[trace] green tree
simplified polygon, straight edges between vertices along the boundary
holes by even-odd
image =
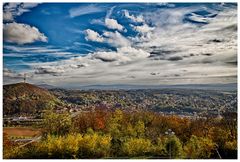
[[[164,142],[161,138],[157,138],[156,144],[154,145],[154,149],[153,154],[158,157],[166,157],[167,155],[167,151],[165,145],[164,147]]]
[[[187,158],[198,159],[205,159],[210,158],[211,154],[212,156],[213,151],[215,148],[215,144],[211,139],[204,137],[198,137],[194,135],[192,135],[190,139],[187,143],[184,148],[186,155]]]
[[[169,137],[166,142],[166,149],[170,158],[179,159],[179,158],[183,158],[184,156],[184,154],[181,142],[179,138],[178,139],[175,135],[170,137]]]
[[[130,157],[142,156],[146,155],[146,154],[151,152],[152,148],[152,145],[150,140],[149,139],[139,138],[128,138],[123,144],[122,149],[122,153],[123,151],[124,155],[126,155]]]
[[[66,134],[70,131],[71,127],[71,123],[72,123],[70,114],[68,113],[61,113],[63,114],[54,113],[53,111],[49,110],[50,111],[46,111],[44,115],[44,119],[43,123],[44,133],[47,134],[62,135]]]
[[[121,155],[121,151],[120,153],[119,148],[121,148],[124,134],[125,132],[121,130],[124,130],[123,125],[123,119],[124,115],[122,111],[118,109],[109,117],[109,119],[107,121],[107,131],[111,136],[112,137],[111,144],[111,154],[116,156]]]
[[[79,147],[78,154],[79,158],[96,158],[107,157],[110,155],[111,143],[111,136],[109,135],[99,135],[98,133],[94,132],[90,134],[85,134],[82,139],[80,143],[79,142]]]
[[[144,137],[145,133],[145,126],[143,121],[138,121],[135,126],[135,131],[137,135],[137,137],[138,137],[141,138],[139,137]]]
[[[137,135],[137,134],[133,127],[131,123],[128,123],[126,129],[125,133],[124,131],[126,137],[129,137],[127,138],[132,137],[136,137]]]
[[[120,137],[122,132],[121,132],[123,120],[123,115],[124,115],[122,111],[118,109],[116,110],[115,111],[109,119],[107,125],[108,131],[112,136],[114,138],[118,138]]]

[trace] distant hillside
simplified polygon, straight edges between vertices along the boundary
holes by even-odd
[[[108,85],[90,85],[78,87],[73,87],[69,89],[73,89],[90,90],[96,89],[97,90],[117,90],[121,89],[125,90],[138,89],[190,89],[197,90],[195,89],[202,90],[211,90],[230,91],[236,91],[237,89],[237,83],[230,83],[228,84],[185,84],[167,85],[126,85],[122,84]]]
[[[26,83],[15,83],[17,84],[13,84],[5,85],[3,87],[3,111],[4,115],[23,114],[31,114],[40,112],[42,110],[50,108],[60,104],[62,103],[52,94],[47,90],[42,88],[40,88],[34,85]]]
[[[46,84],[38,84],[37,86],[44,89],[49,89],[47,90],[52,89],[58,88],[52,85]]]

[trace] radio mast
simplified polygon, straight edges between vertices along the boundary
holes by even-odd
[[[26,73],[24,73],[24,77],[23,80],[24,78],[24,83],[26,83]]]

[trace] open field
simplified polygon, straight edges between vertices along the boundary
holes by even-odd
[[[7,128],[3,128],[3,133],[7,133],[8,136],[18,137],[16,136],[23,137],[23,136],[32,137],[37,136],[41,134],[41,131],[38,129],[23,127],[5,127]]]

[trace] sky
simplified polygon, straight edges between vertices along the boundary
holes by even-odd
[[[8,84],[23,81],[24,73],[27,77],[27,82],[38,84],[46,84],[60,87],[73,88],[86,85],[166,85],[189,84],[220,84],[237,83],[237,3],[232,3],[4,3],[3,8],[3,83]]]

